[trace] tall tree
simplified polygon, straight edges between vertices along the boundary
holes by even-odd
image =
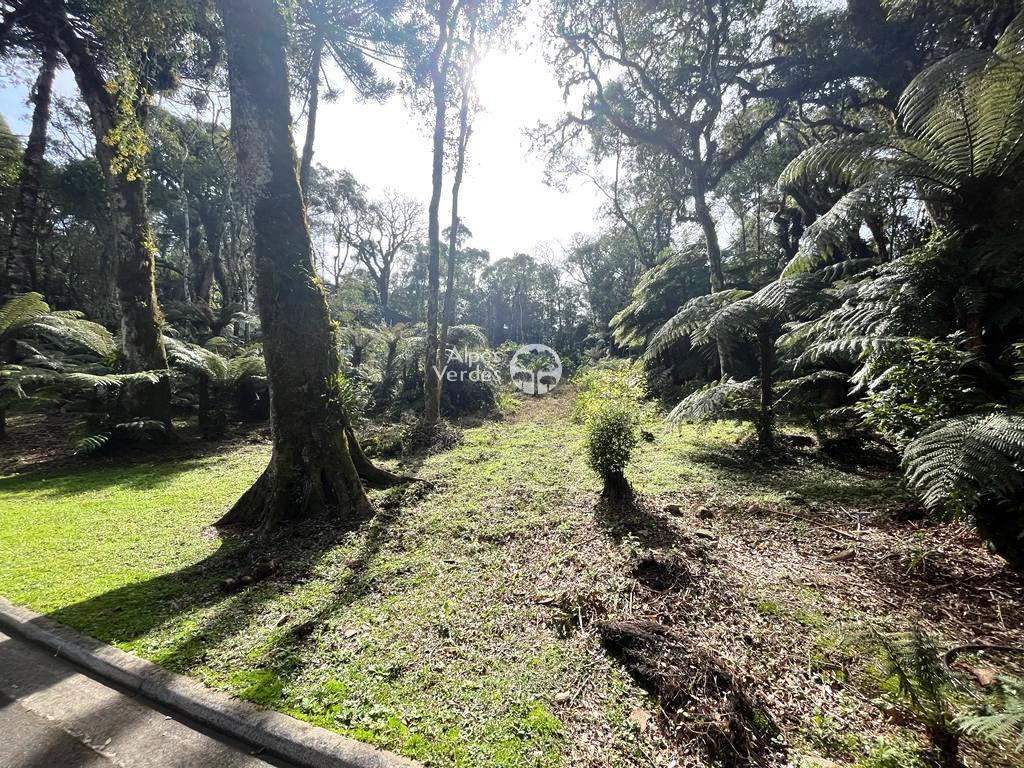
[[[321,86],[326,80],[324,63],[333,62],[363,98],[382,98],[391,91],[393,85],[380,77],[372,60],[394,57],[402,38],[402,28],[393,22],[399,3],[394,0],[300,0],[297,5],[293,34],[293,53],[296,70],[305,72],[306,128],[300,163],[300,182],[304,193],[309,194]],[[328,95],[335,93],[328,83]]]
[[[392,191],[386,191],[381,199],[370,201],[353,215],[345,236],[355,250],[356,258],[368,271],[376,287],[383,321],[388,324],[392,321],[389,304],[392,276],[396,259],[400,253],[409,248],[420,238],[422,230],[422,208],[416,200]]]
[[[82,98],[88,108],[97,156],[107,188],[117,266],[117,294],[121,320],[121,362],[128,371],[166,370],[167,365],[154,280],[155,256],[148,208],[145,163],[147,151],[145,132],[152,93],[173,83],[168,51],[184,37],[191,19],[178,2],[156,6],[148,2],[127,6],[109,7],[103,3],[74,8],[73,16],[64,0],[38,0],[32,3],[13,3],[12,17],[32,32],[40,45],[52,45],[60,51],[73,73]],[[140,384],[122,387],[118,408],[121,417],[143,416],[169,421],[169,378],[161,375],[156,386]]]
[[[428,59],[428,68],[433,104],[433,118],[431,195],[428,210],[428,246],[427,293],[424,402],[423,423],[429,429],[440,419],[440,369],[436,364],[439,356],[438,315],[440,276],[440,205],[443,183],[449,75],[455,43],[455,33],[464,0],[438,0],[437,6],[429,9],[436,28],[436,37]]]
[[[470,118],[470,109],[473,91],[473,74],[477,62],[476,37],[479,18],[478,9],[472,4],[467,7],[468,37],[459,70],[460,104],[456,143],[456,158],[451,197],[451,222],[448,231],[447,270],[443,311],[436,366],[438,370],[443,370],[446,364],[448,331],[454,320],[456,299],[455,286],[459,248],[460,221],[459,214],[459,197],[464,175],[467,147],[471,131]],[[440,399],[444,380],[440,378],[436,396]]]
[[[375,483],[394,477],[371,466],[359,448],[344,411],[338,346],[323,290],[316,275],[292,137],[286,52],[287,32],[276,0],[217,0],[226,36],[232,116],[232,134],[240,179],[253,204],[256,280],[273,420],[273,452],[267,470],[218,523],[260,524],[264,530],[312,516],[330,514],[336,519],[354,518],[371,510],[359,475]]]
[[[53,44],[43,47],[40,68],[31,93],[33,108],[31,128],[23,157],[12,220],[6,268],[6,292],[12,294],[22,293],[36,289],[40,184],[46,147],[51,101],[51,93],[59,56]]]

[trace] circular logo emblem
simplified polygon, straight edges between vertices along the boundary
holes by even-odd
[[[527,344],[518,349],[510,363],[510,373],[512,382],[524,393],[536,396],[548,393],[559,383],[562,375],[562,366],[558,354],[548,346],[541,344]]]

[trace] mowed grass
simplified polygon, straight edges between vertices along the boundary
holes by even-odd
[[[597,594],[612,605],[629,590],[625,577],[631,541],[616,538],[594,515],[598,482],[585,465],[581,430],[568,419],[565,402],[526,400],[517,418],[466,430],[460,446],[427,458],[414,471],[435,484],[429,491],[394,490],[374,495],[381,513],[353,530],[320,537],[288,554],[271,578],[230,595],[219,588],[221,579],[238,573],[241,541],[221,541],[208,527],[258,475],[269,453],[265,446],[238,447],[216,457],[126,467],[89,465],[54,476],[32,473],[0,479],[0,594],[132,652],[259,703],[437,766],[635,765],[653,750],[628,718],[637,707],[651,707],[647,697],[603,654],[592,634],[576,632],[555,607],[558,594]],[[890,475],[857,476],[814,463],[741,471],[727,461],[742,428],[726,424],[706,431],[659,429],[654,443],[642,445],[630,475],[639,491],[654,499],[706,497],[776,501],[795,491],[814,501],[859,504],[889,501],[896,491]],[[575,558],[583,542],[592,550],[596,540],[602,556]]]

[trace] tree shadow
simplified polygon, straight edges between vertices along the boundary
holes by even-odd
[[[352,535],[362,538],[357,554],[346,562],[345,571],[328,604],[295,622],[290,619],[274,630],[274,645],[283,646],[312,634],[317,624],[373,588],[365,573],[388,538],[388,531],[401,515],[400,503],[384,500],[376,514],[365,519],[342,522],[314,520],[261,539],[251,530],[230,527],[220,530],[221,546],[205,559],[176,571],[114,589],[52,612],[47,616],[106,643],[123,644],[135,641],[186,614],[196,614],[195,620],[182,623],[178,636],[147,655],[168,669],[184,673],[202,662],[207,652],[248,629],[252,617],[308,579],[318,561]],[[259,574],[250,584],[243,577]]]

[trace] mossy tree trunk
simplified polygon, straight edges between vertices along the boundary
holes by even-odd
[[[316,124],[318,116],[319,88],[324,42],[322,35],[318,30],[313,41],[311,61],[307,79],[307,94],[308,104],[306,130],[300,165],[300,185],[304,195],[308,196],[314,150]]]
[[[292,138],[286,56],[287,32],[275,0],[217,0],[224,26],[229,70],[233,139],[241,182],[254,207],[254,251],[258,299],[270,392],[274,450],[267,470],[218,523],[260,524],[264,530],[315,515],[333,514],[338,519],[355,518],[371,511],[349,444],[353,438],[339,399],[340,359],[324,293],[315,275],[310,239],[296,167],[296,153]]]
[[[85,40],[80,37],[69,20],[63,4],[54,2],[48,12],[32,20],[35,29],[61,52],[73,73],[81,95],[88,109],[96,144],[96,154],[107,186],[117,268],[116,284],[121,320],[121,343],[122,363],[129,372],[167,370],[167,360],[162,337],[162,322],[155,289],[155,250],[148,214],[147,189],[143,157],[124,155],[144,151],[144,147],[119,148],[110,138],[135,129],[144,133],[149,93],[140,83],[131,97],[131,114],[126,114],[118,92],[108,80]],[[168,376],[162,375],[156,384],[140,383],[122,387],[115,410],[117,420],[144,418],[170,422],[170,384]]]
[[[45,46],[42,55],[42,61],[32,92],[33,111],[31,128],[23,157],[15,206],[12,217],[10,245],[6,267],[6,292],[13,295],[35,290],[38,240],[40,182],[47,142],[47,132],[50,113],[52,87],[59,53],[53,44]]]

